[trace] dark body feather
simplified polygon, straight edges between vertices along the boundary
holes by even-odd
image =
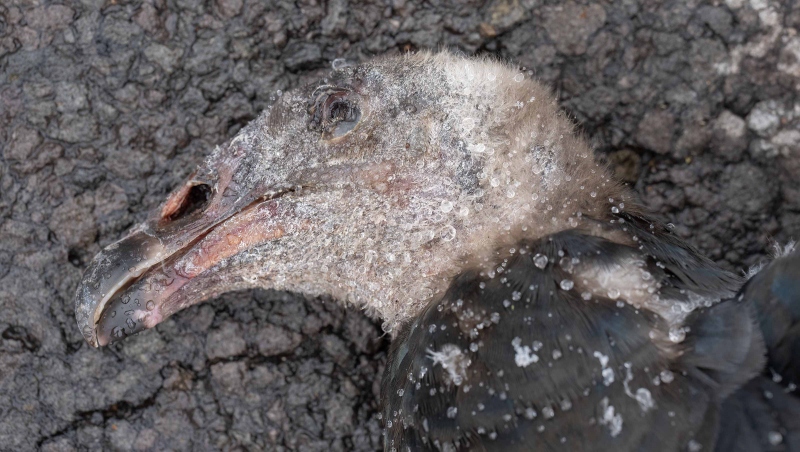
[[[764,305],[753,287],[764,286],[755,279],[736,297],[737,278],[714,265],[657,224],[634,215],[620,215],[602,227],[635,235],[639,246],[629,246],[577,229],[519,243],[515,254],[498,255],[496,275],[467,270],[455,279],[446,294],[403,328],[394,341],[384,377],[383,395],[387,450],[643,450],[722,450],[741,450],[748,443],[769,446],[778,441],[782,447],[795,443],[797,400],[781,386],[757,375],[764,369],[764,343],[760,329],[771,326],[765,312],[798,308],[796,293]],[[583,297],[576,285],[561,282],[575,277],[564,257],[585,266],[609,266],[632,255],[644,261],[644,267],[660,284],[660,295],[678,302],[699,294],[719,297],[722,301],[695,309],[685,320],[681,340],[665,342],[652,333],[667,330],[664,318],[646,309],[637,309],[621,298]],[[793,320],[772,328],[782,341],[768,335],[771,361],[789,374],[795,346],[783,337],[794,327]],[[783,288],[797,283],[796,262],[780,262]],[[762,388],[770,385],[777,396],[765,402]],[[537,254],[548,258],[546,266],[536,265]],[[775,273],[772,265],[762,272],[763,278]],[[786,344],[773,352],[775,343]]]

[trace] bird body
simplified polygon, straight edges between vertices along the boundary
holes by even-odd
[[[626,214],[624,223],[607,226],[641,236],[636,248],[573,229],[519,245],[513,253],[505,251],[495,274],[464,272],[456,279],[445,296],[408,324],[394,340],[383,387],[384,415],[388,420],[386,449],[493,450],[685,450],[695,445],[710,448],[716,441],[721,402],[764,368],[764,346],[752,306],[742,301],[712,299],[713,294],[724,295],[730,277],[695,256],[686,256],[679,243],[659,249],[665,229],[650,230]],[[651,292],[653,287],[663,298],[656,310],[629,300]],[[661,316],[666,304],[675,307],[670,314]],[[599,285],[607,276],[614,284]]]
[[[103,345],[151,327],[178,310],[232,289],[261,287],[335,297],[384,320],[384,329],[395,337],[383,386],[386,450],[542,448],[663,450],[713,448],[722,424],[720,407],[764,368],[765,347],[761,331],[777,311],[757,308],[759,296],[735,298],[744,281],[699,255],[636,204],[635,197],[602,166],[547,90],[524,73],[492,60],[424,53],[390,57],[335,71],[320,83],[288,92],[223,146],[217,147],[163,206],[122,240],[100,252],[87,270],[76,295],[76,320],[90,345]],[[781,310],[793,310],[796,264],[792,261],[782,275]],[[789,322],[766,345],[784,339]]]

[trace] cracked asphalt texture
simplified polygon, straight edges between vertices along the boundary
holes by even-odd
[[[533,70],[535,76],[556,89],[562,102],[603,156],[678,233],[725,267],[739,271],[765,257],[772,240],[800,239],[800,35],[800,3],[774,0],[573,2],[506,0],[462,2],[395,0],[373,2],[256,0],[45,1],[3,0],[0,11],[0,450],[377,450],[381,443],[376,397],[388,342],[375,322],[334,302],[263,291],[232,293],[177,314],[154,330],[99,351],[86,346],[73,320],[73,295],[81,274],[93,255],[146,215],[212,149],[257,115],[275,92],[317,79],[337,57],[360,62],[374,55],[428,48],[493,54]]]

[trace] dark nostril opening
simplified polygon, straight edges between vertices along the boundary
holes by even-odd
[[[169,221],[174,221],[189,215],[197,211],[202,210],[211,198],[212,190],[210,186],[206,184],[199,184],[191,187],[182,202],[179,208],[173,213],[168,216]]]

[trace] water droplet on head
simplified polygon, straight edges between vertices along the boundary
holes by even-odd
[[[127,324],[129,328],[134,329],[136,325],[134,321],[130,318],[129,317],[126,321],[126,325]]]
[[[454,240],[457,234],[456,230],[452,225],[448,224],[441,230],[440,235],[443,241],[448,242]]]
[[[574,286],[574,282],[572,280],[568,279],[563,279],[559,284],[562,290],[566,290],[567,291],[571,290]]]
[[[336,58],[331,62],[331,66],[333,70],[339,70],[348,67],[352,66],[351,65],[345,58]]]
[[[126,304],[130,302],[130,296],[128,295],[124,295],[121,301],[124,304]]]
[[[122,338],[124,336],[124,332],[122,328],[120,327],[114,327],[111,333],[112,337],[117,338]]]
[[[518,83],[523,81],[524,79],[524,75],[520,73],[514,76],[513,80]]]
[[[116,314],[116,310],[115,310],[111,312],[110,317],[111,318],[115,318]]]
[[[443,200],[440,206],[440,210],[444,213],[449,213],[453,208],[453,204],[451,201],[447,200]]]
[[[155,307],[155,304],[153,300],[150,300],[146,302],[146,308],[148,311],[152,311]]]
[[[548,257],[538,253],[534,256],[533,261],[534,263],[537,268],[544,269],[548,262]]]
[[[591,191],[593,192],[590,192],[590,196],[593,198],[594,198],[598,195],[597,194],[595,191]]]
[[[470,132],[475,126],[475,121],[473,118],[467,117],[462,120],[462,126],[466,132]]]

